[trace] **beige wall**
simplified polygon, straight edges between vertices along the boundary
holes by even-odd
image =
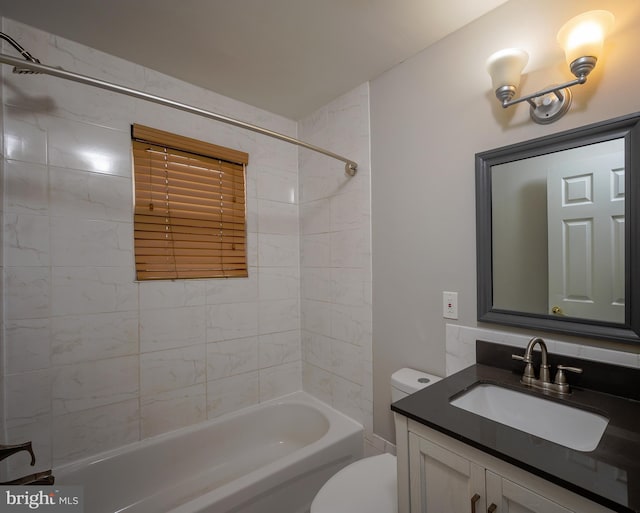
[[[397,368],[409,366],[442,375],[445,369],[445,321],[442,317],[442,290],[459,292],[459,325],[476,326],[475,203],[474,157],[477,152],[565,130],[640,110],[640,69],[633,65],[640,42],[640,2],[615,0],[603,2],[581,0],[541,1],[513,0],[372,81],[371,94],[374,405],[374,432],[392,440],[389,385],[390,374]],[[557,123],[543,127],[529,121],[526,104],[502,110],[494,97],[484,63],[491,53],[504,47],[519,46],[531,53],[521,87],[525,94],[572,78],[554,36],[564,21],[577,13],[603,7],[616,14],[616,26],[606,45],[606,52],[586,85],[575,88],[573,109]]]

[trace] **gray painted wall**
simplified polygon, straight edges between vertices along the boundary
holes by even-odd
[[[503,110],[495,100],[484,64],[488,56],[498,49],[514,46],[525,48],[531,56],[520,88],[525,94],[572,78],[556,40],[556,32],[568,18],[590,9],[603,8],[602,2],[579,0],[551,1],[512,0],[372,81],[371,88],[374,405],[374,432],[388,439],[394,440],[390,411],[389,377],[395,369],[407,366],[442,375],[445,369],[445,321],[442,317],[442,290],[458,291],[459,299],[459,325],[476,326],[475,211],[474,155],[478,152],[557,132],[640,110],[639,69],[630,65],[640,44],[640,2],[608,0],[605,7],[616,15],[616,25],[606,44],[605,54],[587,83],[575,91],[573,108],[564,118],[552,125],[542,126],[529,121],[527,104]]]

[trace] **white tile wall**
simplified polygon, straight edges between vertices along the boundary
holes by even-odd
[[[368,448],[372,451],[385,445],[373,435],[373,420],[371,308],[371,244],[370,211],[369,122],[369,91],[366,83],[325,106],[300,122],[300,138],[314,144],[327,147],[358,162],[358,173],[352,178],[346,177],[341,163],[307,151],[300,151],[300,209],[301,321],[304,389],[364,424]]]
[[[13,345],[10,349],[6,346],[4,315],[4,251],[0,251],[0,292],[0,333],[0,436],[3,440],[7,438],[5,416],[5,362],[8,360],[23,359],[19,356],[21,351]],[[6,173],[6,166],[4,142],[4,138],[0,136],[0,181],[3,185],[3,191],[6,187],[5,179]],[[0,194],[0,240],[4,240],[4,194]],[[3,91],[0,86],[0,135],[4,132],[4,122]],[[0,462],[0,475],[6,475],[7,462]],[[27,354],[34,350],[33,339],[31,344],[26,350]],[[4,70],[0,68],[0,80],[3,78]],[[0,28],[2,25],[2,20],[0,17]],[[41,363],[35,365],[42,365],[42,361]]]
[[[5,260],[2,278],[6,325],[1,329],[6,356],[1,383],[7,387],[6,430],[0,437],[8,443],[33,439],[40,470],[294,391],[302,387],[300,320],[300,255],[298,201],[298,148],[276,140],[146,102],[51,77],[7,74],[1,91],[4,183],[2,228]],[[247,188],[249,278],[137,283],[134,278],[130,124],[141,123],[250,153]],[[45,63],[156,94],[296,136],[297,123],[4,18],[4,30]],[[6,473],[16,477],[33,471],[21,457],[11,461]],[[344,260],[355,249],[345,241]]]
[[[532,336],[540,336],[540,332],[529,335],[521,335],[502,331],[447,324],[446,329],[446,375],[448,376],[476,363],[475,346],[476,340],[481,340],[509,345],[524,349]],[[554,340],[552,336],[542,335],[550,353],[579,357],[583,359],[591,360],[636,368],[640,368],[640,355],[635,353],[621,351]]]

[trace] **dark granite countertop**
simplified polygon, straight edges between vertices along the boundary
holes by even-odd
[[[597,448],[591,452],[576,451],[471,413],[448,404],[451,398],[479,383],[490,383],[538,396],[543,394],[520,384],[520,375],[512,371],[483,364],[476,364],[392,404],[391,409],[396,412],[576,493],[615,511],[626,513],[640,513],[640,401],[634,398],[619,396],[574,386],[570,397],[558,399],[548,395],[548,399],[602,414],[609,418],[609,423]]]

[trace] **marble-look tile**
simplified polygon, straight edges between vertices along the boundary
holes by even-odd
[[[259,368],[262,369],[273,366],[300,361],[301,359],[301,339],[299,330],[262,335],[259,338]]]
[[[445,374],[448,376],[466,368],[475,363],[475,334],[463,326],[451,324],[446,324],[445,333],[446,346],[445,367]],[[479,332],[477,336],[481,336]]]
[[[260,401],[264,401],[295,392],[302,389],[301,366],[301,362],[293,362],[262,369],[260,371]]]
[[[139,302],[141,310],[160,308],[176,308],[190,306],[205,305],[207,281],[203,280],[182,280],[174,281],[158,280],[156,281],[150,281],[140,282],[139,287]]]
[[[258,237],[257,233],[248,232],[246,236],[247,244],[247,260],[249,267],[249,276],[251,277],[252,273],[255,273],[255,269],[258,265],[259,258],[258,255]]]
[[[273,141],[264,136],[258,135],[255,139],[255,144],[251,152],[253,163],[261,162],[264,167],[276,168],[293,173],[297,171],[298,153],[298,147],[279,141]],[[283,123],[289,127],[287,131],[291,130],[290,120]],[[296,137],[296,130],[294,127],[292,131],[292,136]],[[257,119],[261,118],[263,113],[258,113]]]
[[[258,261],[261,267],[291,267],[299,265],[299,239],[297,235],[266,234],[260,233],[258,236]]]
[[[205,306],[192,306],[179,308],[165,308],[140,311],[140,349],[142,353],[189,346],[203,343],[206,338],[207,313]]]
[[[490,330],[456,325],[446,324],[446,376],[458,371],[475,363],[475,340],[484,340],[513,346],[521,349],[525,348],[531,336],[510,333],[505,331]],[[583,344],[570,343],[556,340],[545,335],[543,337],[550,353],[558,354],[631,367],[638,367],[638,354]]]
[[[331,268],[331,282],[332,302],[343,305],[361,306],[367,304],[365,293],[365,283],[371,278],[367,272],[357,268]]]
[[[115,130],[96,125],[63,119],[56,119],[56,123],[50,125],[48,131],[48,163],[53,166],[128,177],[132,175],[132,165],[130,153],[131,143],[131,138],[129,130]]]
[[[197,345],[140,354],[140,393],[143,398],[161,393],[184,388],[206,382],[205,343]]]
[[[331,305],[331,331],[330,336],[343,341],[362,346],[371,345],[372,335],[372,311],[369,305],[360,306],[342,305]]]
[[[331,215],[331,225],[332,231],[340,231],[356,229],[363,226],[363,222],[366,218],[364,214],[368,213],[370,208],[368,198],[362,191],[351,191],[350,193],[344,194],[339,194],[332,196],[330,201]]]
[[[302,268],[323,267],[329,267],[331,264],[331,233],[321,233],[319,234],[306,235],[301,238],[300,244],[301,248],[300,253],[300,263]]]
[[[361,385],[363,384],[363,350],[358,346],[341,341],[333,339],[331,341],[331,372],[345,379]]]
[[[4,147],[6,158],[14,160],[38,164],[47,164],[47,132],[40,124],[38,119],[32,112],[23,109],[6,106],[4,108]]]
[[[49,217],[42,215],[4,213],[4,232],[5,266],[41,267],[49,265],[50,259],[49,245],[50,235]]]
[[[284,203],[297,204],[298,182],[297,173],[285,172],[276,168],[261,168],[256,173],[257,198],[275,201]]]
[[[36,417],[51,413],[52,407],[49,392],[51,389],[51,373],[49,369],[44,369],[17,374],[13,374],[5,376],[6,409],[5,414],[8,422],[24,422]]]
[[[346,415],[361,423],[363,422],[363,412],[361,406],[361,400],[362,386],[352,382],[332,373],[332,406]]]
[[[259,334],[264,334],[294,330],[299,327],[299,302],[296,297],[295,299],[291,299],[264,301],[260,301],[259,306]]]
[[[45,318],[49,316],[50,308],[50,295],[49,291],[50,275],[48,267],[6,267],[5,271],[5,314],[6,320],[12,320]]]
[[[99,220],[132,223],[133,216],[132,180],[128,177],[50,166],[50,213],[55,216],[74,217],[87,220]]]
[[[137,398],[139,393],[139,355],[135,355],[61,366],[54,369],[51,387],[52,406],[54,415],[59,415],[84,410]]]
[[[138,306],[137,284],[133,280],[133,268],[101,267],[52,267],[52,289],[51,312],[53,316],[101,313],[135,310]]]
[[[211,280],[206,280],[205,285],[206,303],[212,305],[241,302],[242,303],[256,301],[258,297],[258,267],[249,267],[249,276],[245,278],[235,278]]]
[[[298,206],[295,204],[283,203],[274,201],[258,199],[258,228],[260,233],[278,234],[287,235],[294,235],[298,234]]]
[[[350,230],[331,233],[330,239],[331,249],[331,267],[354,268],[365,268],[367,264],[367,260],[371,258],[371,249],[364,230],[359,229],[355,230]]]
[[[77,363],[137,354],[139,353],[138,325],[138,316],[136,311],[121,312],[75,316],[54,317],[50,320],[51,334],[51,360],[53,364],[58,365]]]
[[[256,336],[258,333],[258,302],[249,302],[247,303],[234,303],[228,304],[210,305],[206,307],[206,342],[212,342]]]
[[[137,441],[140,437],[139,403],[138,398],[53,417],[53,465],[57,466]]]
[[[295,267],[261,267],[258,276],[258,283],[259,297],[260,301],[270,300],[293,299],[298,297],[300,289],[299,271],[297,266]]]
[[[48,181],[48,169],[46,165],[14,160],[5,160],[5,180],[4,184],[5,190],[4,207],[5,211],[20,214],[47,214],[49,210]]]
[[[302,364],[302,375],[303,389],[317,398],[329,405],[332,405],[332,377],[330,372],[305,361]]]
[[[206,384],[201,384],[142,397],[141,402],[141,437],[146,438],[187,426],[206,420]]]
[[[332,299],[332,283],[331,278],[333,269],[321,267],[323,268],[305,268],[301,275],[301,298],[312,300],[330,302]]]
[[[60,267],[67,266],[84,266],[119,267],[133,269],[134,265],[133,250],[133,227],[131,223],[116,222],[67,217],[51,217],[51,257],[52,265]]]
[[[330,232],[331,228],[331,216],[330,203],[328,199],[321,200],[300,204],[300,231],[301,235],[307,235],[325,233]]]
[[[304,330],[329,337],[332,336],[332,322],[331,318],[333,306],[330,302],[307,300],[301,300],[301,328]]]
[[[347,176],[344,170],[344,164],[337,160],[327,158],[318,153],[310,154],[305,153],[300,159],[301,166],[300,181],[300,201],[307,202],[325,198],[330,198],[336,195],[341,194],[352,189],[352,185],[355,178]],[[355,159],[355,154],[351,151],[342,153],[352,159]]]
[[[239,409],[259,403],[259,373],[257,371],[247,373],[211,381],[207,381],[207,418],[213,418]]]
[[[624,366],[638,368],[638,354],[629,352],[616,351],[604,348],[584,345],[579,348],[578,353],[578,357],[590,360]]]
[[[330,372],[332,367],[332,339],[324,336],[303,331],[301,336],[302,340],[302,348],[303,360],[307,363],[324,370]]]
[[[206,346],[206,377],[207,381],[215,380],[249,372],[254,371],[258,369],[258,337],[252,337],[209,343]]]
[[[255,198],[247,197],[246,207],[245,211],[246,225],[246,230],[247,234],[256,234],[261,231],[259,227],[259,207],[258,200]]]
[[[49,368],[51,361],[51,348],[49,339],[50,319],[27,319],[6,322],[4,339],[5,345],[5,374],[12,374],[20,373]]]
[[[328,107],[325,105],[298,122],[299,136],[304,140],[320,146],[325,146],[328,142],[328,135],[327,131],[328,123]],[[301,159],[306,157],[315,153],[301,147],[300,151]]]

